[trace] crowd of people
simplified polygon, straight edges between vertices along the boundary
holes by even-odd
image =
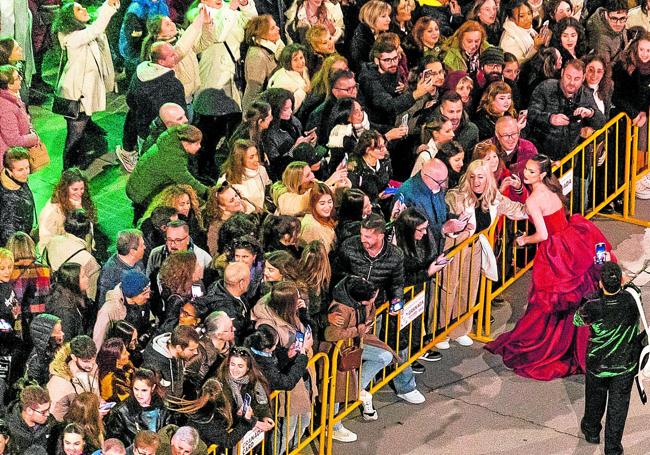
[[[232,449],[251,429],[276,435],[273,454],[290,453],[313,420],[321,373],[308,360],[318,352],[329,352],[337,341],[352,338],[364,341],[358,386],[336,395],[336,403],[361,399],[364,420],[378,419],[368,387],[380,371],[406,361],[410,346],[396,323],[406,285],[424,283],[441,273],[445,284],[427,295],[425,342],[477,304],[482,258],[490,253],[488,243],[463,249],[451,263],[445,253],[504,216],[510,220],[530,219],[531,231],[516,238],[517,247],[538,244],[528,311],[515,329],[486,347],[522,376],[545,380],[585,371],[587,329],[573,327],[573,316],[583,298],[597,289],[598,275],[592,272],[594,243],[611,249],[599,229],[579,216],[568,219],[570,207],[582,212],[620,186],[624,162],[613,147],[592,147],[567,200],[551,167],[618,113],[625,112],[640,129],[640,149],[647,146],[647,115],[650,102],[650,2],[630,8],[628,1],[368,0],[140,0],[106,2],[41,0],[0,17],[0,246],[0,386],[0,454],[203,454],[209,445]],[[125,189],[134,211],[133,228],[119,231],[110,255],[84,169],[106,146],[106,131],[91,117],[107,109],[107,97],[119,85],[128,107],[117,155],[129,177]],[[42,143],[28,112],[49,91],[68,107],[62,175],[39,214],[29,184],[31,149]],[[470,317],[392,380],[397,397],[413,405],[425,402],[415,379],[448,348],[472,345]],[[62,51],[55,86],[48,86],[41,78],[44,53],[53,49]],[[386,327],[375,328],[376,309],[385,301],[392,303]],[[334,440],[353,443],[359,437],[340,423],[334,427]],[[276,390],[293,392],[277,412],[269,397]],[[636,197],[650,199],[650,178],[637,182]],[[595,441],[597,409],[582,430]],[[605,453],[622,453],[619,430]],[[623,201],[617,198],[601,211],[622,211]],[[598,318],[582,309],[581,325]],[[511,220],[499,224],[516,237]],[[597,191],[579,191],[594,181]]]

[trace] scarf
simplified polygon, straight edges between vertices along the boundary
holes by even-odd
[[[249,376],[245,375],[240,378],[232,378],[230,374],[227,381],[232,391],[234,400],[237,405],[237,410],[243,406],[243,399],[241,393],[242,387],[249,384]],[[254,389],[255,401],[259,404],[268,404],[268,399],[265,391],[260,382],[256,382]]]
[[[260,39],[255,41],[259,46],[263,47],[270,51],[274,56],[276,61],[278,61],[281,53],[285,46],[284,42],[280,38],[277,42],[273,42],[269,40],[264,39]]]

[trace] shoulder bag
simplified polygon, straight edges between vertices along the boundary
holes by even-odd
[[[80,100],[81,99],[73,100],[60,96],[59,87],[59,82],[63,72],[64,54],[65,54],[67,62],[67,47],[62,47],[57,80],[55,86],[55,92],[51,111],[55,114],[58,114],[70,119],[75,120],[79,118],[81,105]],[[81,84],[83,85],[85,74],[85,64],[84,66],[84,73]]]

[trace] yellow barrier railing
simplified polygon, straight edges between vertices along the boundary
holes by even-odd
[[[380,336],[387,345],[399,352],[400,338],[407,337],[407,347],[403,350],[404,358],[398,365],[383,368],[369,385],[369,392],[374,394],[406,369],[422,355],[463,325],[466,331],[470,323],[476,322],[471,337],[484,343],[491,340],[491,303],[532,267],[535,253],[534,246],[518,249],[513,241],[518,232],[527,233],[531,224],[527,221],[513,221],[505,219],[494,223],[487,229],[470,237],[455,247],[448,255],[452,263],[425,283],[405,288],[405,294],[412,300],[425,297],[425,310],[399,330],[391,330],[391,324],[400,329],[402,313],[390,314],[387,301],[376,310],[374,333]],[[635,184],[649,172],[650,152],[645,141],[643,150],[639,151],[639,130],[626,114],[618,114],[554,166],[554,171],[566,188],[571,187],[567,200],[569,212],[591,218],[598,215],[650,227],[650,222],[634,218],[635,208]],[[283,447],[290,447],[289,454],[296,455],[309,445],[317,442],[318,455],[332,455],[334,426],[363,404],[359,398],[363,362],[358,371],[337,375],[339,356],[342,348],[349,345],[353,339],[337,340],[329,354],[319,353],[310,360],[309,365],[318,369],[321,378],[319,400],[314,402],[306,437],[299,436],[293,448],[287,436]],[[271,441],[263,443],[261,453],[277,454],[281,436],[280,423],[291,418],[280,411],[284,408],[290,410],[291,392],[274,392],[271,396],[276,424]],[[495,253],[499,274],[498,282],[491,282],[481,272],[479,234],[486,236]],[[602,215],[602,209],[618,198],[623,200],[623,213],[619,215]],[[337,390],[343,390],[343,399],[337,403]],[[217,449],[213,446],[208,453],[216,455]]]

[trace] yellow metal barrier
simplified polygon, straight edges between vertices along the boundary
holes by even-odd
[[[318,442],[318,453],[323,455],[325,447],[325,435],[327,411],[327,399],[329,391],[329,377],[330,361],[327,353],[317,353],[309,361],[306,367],[316,369],[322,376],[320,395],[318,400],[312,400],[310,421],[305,435],[299,434],[293,435],[296,442],[295,447],[292,447],[288,432],[282,442],[282,425],[291,419],[291,391],[275,391],[271,393],[269,400],[275,425],[271,431],[265,434],[265,440],[256,448],[242,454],[239,444],[235,450],[231,451],[226,449],[221,453],[215,444],[208,449],[208,455],[216,455],[220,453],[227,455],[252,455],[256,453],[263,455],[274,455],[279,454],[281,449],[283,454],[294,455],[298,454],[306,447],[314,441]],[[301,418],[298,416],[297,428],[301,428]]]

